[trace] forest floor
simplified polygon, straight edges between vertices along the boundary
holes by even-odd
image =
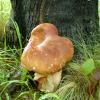
[[[77,33],[77,34],[74,39],[71,39],[74,45],[75,51],[74,57],[72,61],[64,67],[63,72],[62,79],[56,91],[51,93],[45,93],[40,91],[35,87],[37,86],[35,82],[33,80],[34,76],[32,73],[32,75],[26,70],[20,67],[20,59],[22,52],[23,48],[22,47],[22,43],[20,39],[19,40],[19,48],[18,48],[15,46],[13,46],[13,48],[7,45],[6,44],[6,38],[4,41],[2,48],[0,48],[0,100],[19,100],[17,99],[24,100],[100,100],[100,40],[100,32],[93,32],[95,33],[90,33],[90,38],[83,38],[81,33]],[[8,8],[7,8],[1,13],[0,14],[4,14],[5,17],[2,17],[2,19],[0,15],[0,25],[1,30],[0,33],[2,33],[4,29],[4,27],[5,23],[9,17],[10,16],[6,17],[5,12],[8,10],[6,9],[11,9],[9,4]],[[3,4],[2,6],[0,11],[2,11]],[[21,35],[20,34],[19,32],[17,36]],[[10,10],[7,12],[8,14]],[[78,38],[78,42],[77,40]]]

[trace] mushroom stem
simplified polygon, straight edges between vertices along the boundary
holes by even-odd
[[[52,92],[56,90],[60,82],[61,78],[62,70],[60,70],[60,71],[53,74],[51,74],[47,76],[41,74],[35,73],[35,75],[34,80],[38,81],[39,84],[38,85],[39,90],[47,92]]]

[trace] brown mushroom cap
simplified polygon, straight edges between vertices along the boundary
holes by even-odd
[[[70,61],[71,60],[73,56],[74,50],[72,43],[69,39],[66,39],[62,37],[58,36],[58,32],[56,27],[53,25],[48,23],[44,24],[46,23],[42,24],[38,25],[35,29],[33,29],[31,36],[31,38],[28,44],[25,48],[22,55],[21,60],[21,62],[22,66],[26,68],[27,70],[36,72],[42,74],[49,74],[54,73],[58,71],[63,67],[65,63]],[[35,37],[39,38],[37,39],[37,43],[35,44],[36,40],[35,42],[34,36]]]

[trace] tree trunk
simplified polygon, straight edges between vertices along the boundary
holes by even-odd
[[[90,33],[93,32],[97,31],[99,23],[98,25],[98,0],[11,0],[12,7],[13,11],[13,19],[18,23],[20,31],[22,35],[22,39],[25,43],[26,42],[28,38],[29,40],[31,30],[37,25],[42,22],[49,22],[54,24],[58,27],[60,35],[67,36],[72,39],[76,37],[77,35],[75,34],[81,33],[83,38],[87,36],[89,37]]]

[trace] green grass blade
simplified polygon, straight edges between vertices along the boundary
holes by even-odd
[[[27,76],[26,76],[28,71],[24,68],[22,68],[21,79],[21,80],[25,80]]]
[[[3,84],[0,84],[1,85],[5,84],[6,83],[7,83],[3,89],[0,93],[1,96],[2,94],[6,89],[7,87],[13,83],[23,84],[27,86],[29,89],[28,83],[27,85],[27,81],[17,80],[11,80],[13,81],[3,82],[1,83]]]
[[[6,95],[6,100],[10,100],[10,98],[8,94],[9,93],[4,94]]]
[[[45,94],[38,99],[39,100],[46,100],[48,98],[56,98],[56,100],[61,100],[58,95],[57,95],[53,93],[49,93]]]
[[[20,48],[21,50],[22,48],[22,44],[21,35],[17,22],[16,22],[12,19],[11,19],[16,30],[17,35],[18,37]]]
[[[25,91],[21,93],[14,99],[17,100],[23,96],[24,95],[30,94],[29,93],[29,91]]]

